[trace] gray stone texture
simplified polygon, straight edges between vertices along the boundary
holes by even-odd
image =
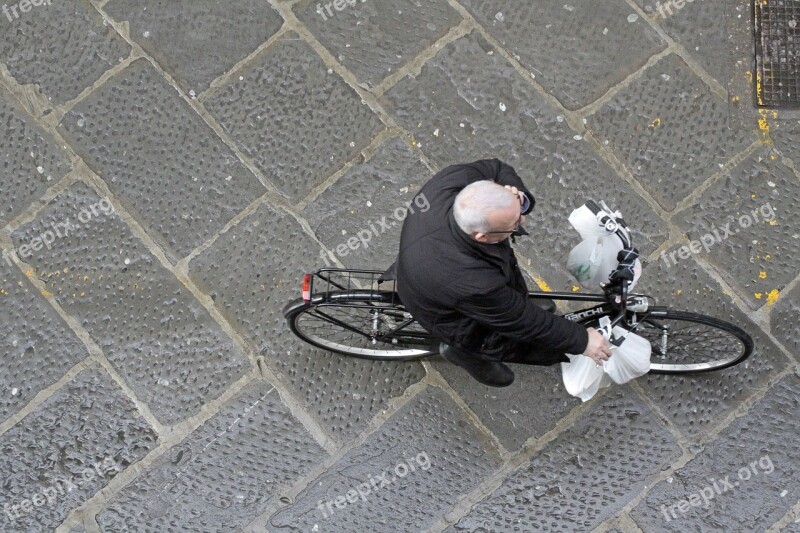
[[[180,259],[222,228],[228,220],[265,192],[264,187],[204,121],[145,59],[137,61],[71,110],[62,121],[61,131],[91,168],[106,181],[113,193],[121,198],[125,206],[146,228],[173,261]]]
[[[540,95],[478,35],[473,33],[447,46],[425,65],[417,78],[405,78],[384,97],[384,103],[397,120],[413,134],[423,150],[440,168],[456,163],[496,157],[513,166],[536,197],[538,206],[527,219],[526,226],[533,236],[517,241],[522,255],[532,260],[531,268],[545,278],[554,290],[569,289],[573,284],[564,267],[569,250],[580,241],[566,220],[570,212],[588,199],[603,199],[622,212],[637,230],[634,239],[643,253],[654,250],[667,235],[664,223],[653,214],[653,210],[590,147]]]
[[[473,507],[469,514],[460,520],[450,531],[588,531],[615,515],[659,473],[680,456],[681,452],[671,435],[628,387],[610,389],[571,427],[534,455],[530,462],[511,474],[495,492]]]
[[[398,253],[397,247],[404,218],[413,210],[424,212],[431,208],[427,198],[419,197],[414,204],[412,200],[422,186],[433,175],[402,139],[394,138],[383,143],[368,161],[357,165],[343,175],[301,212],[318,238],[346,267],[383,269],[391,265]]]
[[[0,476],[3,480],[3,489],[0,493],[0,506],[4,511],[0,516],[0,530],[5,532],[30,531],[53,531],[71,511],[108,484],[118,473],[142,458],[158,444],[156,434],[109,376],[101,370],[92,369],[82,372],[14,427],[0,437]],[[13,509],[18,505],[23,505],[28,500],[27,508]],[[5,513],[6,505],[12,510]]]
[[[654,0],[487,1],[469,0],[53,0],[0,1],[0,247],[23,261],[0,261],[0,531],[451,531],[629,531],[637,521],[642,530],[798,530],[797,406],[800,395],[797,267],[800,114],[783,110],[754,110],[752,4],[749,0],[688,0],[666,19],[654,12]],[[324,266],[332,253],[346,266],[384,269],[396,255],[402,208],[433,173],[447,165],[497,157],[515,167],[538,201],[515,248],[530,287],[580,291],[563,267],[578,238],[566,217],[587,199],[603,200],[626,215],[646,267],[638,289],[667,306],[726,319],[752,334],[756,351],[747,362],[723,371],[691,376],[646,376],[582,404],[564,391],[560,369],[513,365],[516,383],[500,390],[485,387],[436,355],[421,361],[369,361],[313,348],[291,334],[281,309],[300,296],[301,275]],[[775,468],[666,523],[660,506],[676,503],[768,453]],[[651,255],[669,239],[667,254],[769,201],[776,219],[745,228],[672,265]],[[79,487],[36,506],[62,477]],[[355,491],[384,473],[394,480],[362,497]],[[17,520],[5,512],[28,499],[31,507]],[[103,211],[106,190],[125,217]],[[420,382],[431,367],[445,380]],[[9,21],[2,7],[27,11]],[[101,467],[92,480],[74,478]]]
[[[27,114],[22,111],[10,95],[0,89],[0,154],[3,164],[3,176],[0,182],[0,226],[21,213],[34,201],[40,197],[48,187],[58,182],[70,169],[70,165],[65,155],[51,136],[42,131]]]
[[[255,352],[263,356],[313,412],[337,441],[346,441],[360,433],[391,397],[397,396],[424,376],[424,370],[418,362],[388,362],[357,359],[315,349],[292,336],[281,311],[285,304],[301,296],[300,285],[303,273],[313,271],[323,265],[318,244],[305,233],[293,216],[263,204],[255,213],[221,236],[212,247],[190,262],[190,274],[203,291],[209,293],[221,313],[252,346]]]
[[[351,0],[347,2],[320,2],[316,0],[306,0],[293,7],[294,12],[324,46],[346,67],[351,70],[365,87],[375,87],[387,76],[397,70],[435,42],[461,21],[461,16],[444,0],[405,0],[390,2]],[[343,6],[343,10],[337,10],[336,6]]]
[[[573,110],[583,107],[600,97],[610,88],[643,66],[649,57],[664,49],[667,44],[622,0],[604,0],[602,9],[596,9],[596,0],[578,0],[567,3],[557,2],[532,2],[525,0],[516,0],[499,3],[482,2],[478,0],[464,0],[463,3],[483,26],[528,69],[542,87],[557,98],[565,108]],[[590,39],[592,46],[585,45]]]
[[[540,437],[552,429],[564,416],[581,403],[579,399],[569,395],[563,387],[560,364],[550,367],[539,367],[513,364],[509,365],[515,374],[515,381],[512,386],[501,388],[493,388],[478,383],[464,370],[438,357],[432,360],[433,367],[443,376],[487,428],[494,433],[505,448],[511,451],[518,451],[528,439]]]
[[[775,146],[785,158],[786,156],[793,161],[796,168],[800,168],[800,117],[790,118],[786,112],[771,110],[762,112],[769,126],[769,135]]]
[[[228,84],[212,90],[205,104],[246,155],[251,158],[264,175],[275,183],[280,191],[292,200],[302,199],[315,186],[359,153],[382,128],[380,120],[361,99],[339,76],[326,66],[311,47],[291,32],[284,35],[245,66]]]
[[[748,138],[758,131],[756,127],[758,117],[753,106],[754,85],[753,80],[753,3],[749,0],[701,0],[671,3],[667,9],[668,0],[634,0],[648,15],[651,21],[684,48],[686,55],[698,65],[711,84],[722,87],[727,96],[728,128],[741,130]]]
[[[281,401],[277,391],[264,382],[258,381],[250,384],[224,405],[216,415],[171,449],[143,474],[138,477],[106,505],[96,519],[104,531],[163,532],[168,525],[170,531],[238,531],[261,513],[295,480],[325,458],[326,454]]]
[[[646,375],[637,381],[657,406],[682,433],[692,439],[701,439],[744,401],[766,385],[775,374],[784,368],[788,361],[780,350],[734,303],[730,295],[725,293],[721,286],[702,270],[692,257],[668,268],[662,259],[646,265],[637,292],[654,296],[659,305],[675,309],[705,314],[730,322],[742,328],[754,339],[754,352],[748,360],[734,367],[709,373],[683,376],[671,375]],[[668,254],[677,248],[673,247],[667,250]]]
[[[207,88],[212,81],[229,70],[277,32],[284,22],[279,14],[265,0],[238,0],[234,2],[223,2],[188,0],[111,0],[103,6],[103,10],[118,21],[129,21],[131,38],[162,65],[188,93],[191,89],[198,94]]]
[[[307,531],[421,531],[428,527],[453,506],[458,495],[468,492],[483,478],[491,474],[499,465],[498,457],[486,446],[485,440],[468,421],[463,413],[442,390],[429,387],[384,423],[382,427],[349,452],[297,496],[292,504],[276,513],[265,525],[268,530]],[[365,497],[352,497],[360,485]],[[351,501],[342,502],[340,497],[347,498],[349,492]]]
[[[39,214],[36,220],[18,229],[13,235],[16,246],[32,245],[29,258],[23,259],[31,265],[32,275],[43,281],[58,303],[87,330],[141,401],[145,402],[159,420],[166,424],[174,423],[198,412],[202,405],[218,396],[249,368],[247,359],[212,320],[208,313],[170,272],[164,269],[113,211],[103,211],[100,197],[83,184],[77,184],[60,195]],[[35,239],[47,231],[53,232],[57,223],[61,235],[48,247],[36,246]],[[68,234],[64,235],[63,224],[69,224]]]
[[[690,239],[699,240],[708,234],[707,242],[714,241],[707,252],[716,268],[728,282],[743,289],[739,293],[755,308],[770,304],[781,290],[800,273],[796,260],[800,255],[800,236],[795,222],[800,215],[800,181],[789,168],[781,163],[777,154],[764,148],[752,155],[712,186],[688,209],[674,218],[685,229]],[[727,237],[725,229],[733,234]]]
[[[654,0],[635,0],[675,41],[683,45],[690,54],[720,83],[725,87],[735,76],[743,74],[744,69],[740,68],[735,62],[749,56],[751,64],[753,55],[752,38],[745,41],[738,38],[742,27],[746,27],[752,31],[752,2],[740,0],[697,0],[682,2],[680,9],[668,1]],[[747,49],[744,44],[748,40],[751,46]],[[745,67],[752,68],[752,64]]]
[[[0,355],[0,392],[0,423],[15,414],[32,400],[40,391],[56,382],[73,366],[87,357],[89,352],[64,321],[17,268],[0,259],[0,300],[4,312],[0,316]]]
[[[679,56],[671,54],[645,71],[642,76],[623,89],[588,119],[588,127],[602,142],[610,147],[642,185],[665,210],[671,210],[735,155],[743,150],[755,139],[736,128],[731,128],[726,102],[714,94],[697,75],[692,72]]]
[[[644,531],[743,531],[762,532],[785,515],[798,499],[800,483],[800,448],[791,444],[800,430],[800,419],[797,415],[800,392],[800,377],[791,375],[780,382],[752,407],[749,415],[738,419],[723,431],[719,438],[704,448],[697,456],[668,479],[655,486],[631,513],[632,517]],[[702,499],[703,490],[709,502],[707,506]],[[678,507],[683,500],[689,503]]]
[[[88,0],[58,1],[48,0],[40,6],[28,5],[28,12],[19,11],[20,3],[9,2],[11,16],[4,14],[0,17],[0,63],[4,64],[17,82],[21,84],[36,84],[44,95],[56,105],[77,97],[80,92],[91,85],[106,71],[127,58],[131,48],[111,26],[104,24],[101,16]]]
[[[800,361],[800,322],[797,320],[800,315],[800,286],[797,286],[790,292],[783,294],[771,313],[771,331],[780,342]]]

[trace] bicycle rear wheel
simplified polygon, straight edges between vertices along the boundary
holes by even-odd
[[[433,337],[416,322],[400,303],[396,293],[389,291],[357,290],[334,291],[316,295],[309,301],[297,300],[284,307],[284,315],[292,332],[305,342],[328,351],[369,359],[390,360],[404,360],[415,359],[438,353]]]
[[[719,319],[700,314],[656,307],[652,309],[632,328],[630,323],[622,325],[625,329],[630,329],[650,342],[652,349],[650,374],[678,374],[708,372],[723,369],[740,363],[751,355],[754,345],[751,337],[739,327]],[[600,317],[592,317],[579,323],[588,326],[596,326]]]

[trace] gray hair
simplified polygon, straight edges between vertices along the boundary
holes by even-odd
[[[487,218],[491,212],[509,207],[514,202],[514,196],[502,186],[492,181],[483,180],[472,183],[460,191],[454,202],[454,217],[460,229],[468,234],[479,232],[484,233],[492,231]]]

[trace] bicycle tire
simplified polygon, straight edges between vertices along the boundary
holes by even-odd
[[[740,327],[720,319],[697,313],[675,310],[663,307],[653,307],[633,329],[633,332],[650,340],[653,347],[650,374],[689,374],[716,371],[736,365],[747,359],[752,353],[754,346],[752,338]],[[691,324],[708,327],[712,331],[721,332],[726,335],[718,338],[728,338],[738,341],[737,349],[729,355],[709,361],[689,361],[688,358],[682,362],[677,359],[680,355],[673,355],[672,350],[681,351],[680,341],[674,346],[666,347],[666,341],[661,330],[662,337],[654,341],[650,334],[655,332],[657,322],[670,321],[681,324]],[[579,321],[580,324],[587,326],[596,325],[601,315]],[[694,337],[698,334],[689,330],[683,334],[689,337]],[[713,354],[713,347],[704,347],[703,351]],[[673,336],[677,333],[680,339],[681,329],[667,334]],[[670,357],[677,357],[674,362],[669,360]],[[613,313],[605,315],[613,319]],[[630,329],[628,324],[624,329]]]
[[[418,325],[400,304],[396,293],[388,291],[359,290],[335,291],[316,295],[309,301],[298,299],[290,303],[282,310],[290,329],[298,338],[311,345],[328,351],[366,359],[379,360],[410,360],[417,359],[438,353],[433,337]],[[322,314],[339,313],[343,310],[362,310],[379,313],[383,320],[392,320],[398,322],[413,320],[403,331],[406,335],[394,335],[383,340],[367,339],[369,335],[365,331],[361,331],[361,337],[354,337],[353,341],[336,340],[336,336],[341,333],[348,333],[348,329],[328,319],[320,319]],[[314,318],[329,325],[330,330],[322,335],[315,331],[312,322]],[[357,322],[345,324],[360,331],[364,326],[364,317],[356,317]],[[347,317],[331,317],[344,324],[342,318],[353,319]],[[410,347],[412,337],[417,348]]]

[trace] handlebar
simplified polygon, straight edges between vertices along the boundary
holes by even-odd
[[[602,207],[592,200],[587,200],[585,204],[590,211],[595,215],[603,214],[598,219],[600,223],[604,226],[607,231],[615,233],[621,241],[624,248],[632,248],[632,243],[627,225],[622,217],[615,216],[604,202],[602,202]]]
[[[600,206],[592,200],[586,200],[585,205],[592,213],[598,217],[598,222],[603,225],[606,231],[615,233],[623,245],[623,249],[619,251],[617,256],[618,266],[610,275],[608,283],[604,285],[604,290],[608,297],[610,302],[616,302],[618,297],[619,313],[611,323],[611,328],[625,318],[628,293],[628,288],[634,277],[633,267],[639,256],[638,250],[634,248],[627,224],[621,216],[616,216],[603,201]]]

